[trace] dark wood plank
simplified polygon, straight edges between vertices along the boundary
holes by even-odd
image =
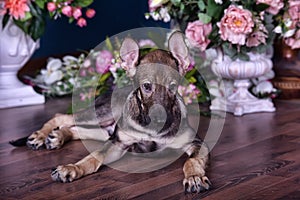
[[[104,166],[99,172],[67,184],[53,182],[50,177],[51,168],[61,164],[73,163],[89,153],[86,147],[90,149],[102,144],[98,142],[86,142],[76,141],[66,144],[62,149],[50,151],[45,150],[33,151],[25,147],[14,148],[7,143],[11,140],[25,136],[39,128],[47,120],[57,112],[65,112],[70,104],[71,98],[55,98],[48,99],[45,105],[32,106],[6,109],[0,110],[0,199],[137,199],[141,200],[150,199],[243,199],[300,199],[300,175],[300,100],[290,101],[276,100],[276,113],[263,113],[251,114],[239,117],[228,114],[220,137],[211,154],[211,160],[208,175],[215,186],[212,190],[201,194],[184,194],[182,183],[183,176],[182,167],[186,156],[182,156],[170,165],[152,172],[142,173],[128,173]],[[209,117],[200,117],[199,135],[204,135],[209,125]],[[133,159],[129,162],[125,160],[116,164],[125,167],[134,167],[138,161]],[[142,164],[156,166],[162,160],[155,161],[146,159]]]

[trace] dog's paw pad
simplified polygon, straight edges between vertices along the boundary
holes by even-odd
[[[38,150],[44,148],[45,137],[43,133],[39,131],[37,131],[35,132],[29,136],[26,143],[28,147],[34,150]]]
[[[58,149],[62,147],[64,143],[63,136],[60,132],[60,130],[58,129],[54,129],[47,137],[45,140],[45,144],[47,149],[51,150],[54,149]]]
[[[71,165],[61,166],[56,167],[58,168],[53,168],[51,174],[51,176],[52,180],[65,183],[70,182],[72,182],[76,177],[78,173],[77,173],[76,169],[77,169],[75,165],[69,164]]]
[[[198,176],[192,176],[188,178],[185,178],[183,182],[183,183],[185,190],[186,193],[198,193],[202,192],[207,191],[212,187],[212,185],[208,178],[205,176],[202,177]]]

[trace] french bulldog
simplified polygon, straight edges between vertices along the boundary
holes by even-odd
[[[125,38],[121,45],[120,56],[124,63],[124,68],[128,76],[132,79],[133,87],[122,89],[114,94],[116,96],[112,108],[111,103],[112,93],[101,95],[95,99],[94,107],[96,114],[96,120],[92,117],[89,110],[70,115],[58,114],[50,120],[39,130],[30,135],[26,144],[33,149],[38,149],[44,145],[48,149],[61,148],[66,141],[81,139],[89,139],[105,141],[104,147],[93,152],[74,164],[60,165],[52,170],[51,176],[54,181],[65,182],[70,182],[95,172],[102,166],[118,160],[127,152],[145,153],[163,150],[167,148],[183,150],[188,156],[183,166],[184,179],[183,184],[186,192],[201,192],[207,190],[212,186],[205,172],[208,161],[209,149],[198,136],[188,123],[186,107],[177,92],[177,88],[189,65],[189,51],[181,32],[173,32],[168,41],[168,51],[158,49],[141,56],[138,44],[132,38]],[[91,124],[97,124],[99,128],[86,128]]]

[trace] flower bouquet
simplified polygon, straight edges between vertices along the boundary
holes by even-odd
[[[131,82],[122,66],[124,65],[119,56],[120,41],[115,41],[114,46],[108,37],[105,42],[105,47],[101,49],[97,49],[83,53],[78,57],[66,56],[61,59],[55,58],[49,58],[46,68],[41,70],[34,78],[27,76],[22,77],[26,83],[33,86],[35,90],[47,96],[60,96],[69,95],[76,91],[78,94],[82,103],[88,104],[97,96],[108,90],[111,90],[115,87],[123,87],[127,85]],[[197,102],[205,102],[209,100],[208,91],[203,80],[200,77],[192,63],[185,77],[185,83],[181,85],[178,89],[179,94],[183,97],[185,104],[191,104]],[[138,41],[142,55],[159,47],[151,40],[147,39],[142,39]]]
[[[93,0],[0,0],[0,13],[3,17],[2,22],[3,27],[5,27],[9,19],[12,19],[14,23],[24,32],[30,36],[35,41],[40,38],[43,34],[45,30],[46,24],[46,19],[48,18],[56,20],[62,16],[69,18],[69,23],[75,21],[78,26],[82,27],[87,25],[86,19],[83,15],[83,9],[86,9],[85,14],[87,18],[93,18],[95,14],[95,10],[91,8],[87,8],[93,3]]]

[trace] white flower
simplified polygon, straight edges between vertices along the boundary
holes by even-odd
[[[291,37],[295,34],[296,30],[297,29],[291,29],[293,30],[288,30],[288,31],[284,33],[283,37],[287,38]]]
[[[77,66],[78,59],[76,57],[70,56],[66,55],[68,56],[64,56],[62,60],[63,60],[63,64],[66,66],[71,66],[72,67]]]
[[[169,16],[168,9],[166,8],[161,8],[159,12],[161,19],[163,19],[164,22],[169,22],[171,19],[170,14]]]
[[[218,4],[223,4],[223,1],[221,0],[215,0],[215,3]]]
[[[150,14],[152,18],[156,21],[160,20],[161,18],[158,12],[151,12]]]
[[[63,72],[60,70],[58,70],[62,67],[62,63],[60,59],[58,59],[50,58],[48,62],[45,70],[41,70],[42,77],[43,81],[46,85],[50,85],[57,81],[61,80],[63,77]]]
[[[276,27],[275,28],[273,31],[278,34],[281,34],[282,32],[282,27],[280,25]]]
[[[253,88],[253,92],[256,94],[258,94],[271,93],[274,89],[274,88],[271,82],[267,81],[263,81],[259,83],[256,85],[257,86]]]

